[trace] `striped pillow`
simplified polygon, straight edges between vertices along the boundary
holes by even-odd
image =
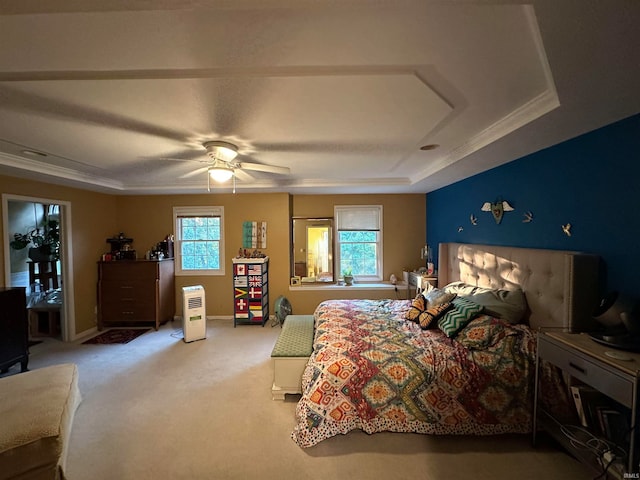
[[[457,297],[452,301],[453,307],[442,316],[438,321],[438,326],[449,338],[453,338],[456,334],[470,322],[470,320],[483,311],[483,307],[466,299],[461,297]]]

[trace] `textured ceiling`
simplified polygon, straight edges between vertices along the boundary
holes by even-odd
[[[290,174],[237,170],[237,191],[286,191],[294,193],[407,192],[424,193],[536,151],[640,111],[637,86],[640,82],[640,2],[584,0],[439,2],[419,0],[269,1],[71,1],[67,0],[0,2],[0,171],[13,175],[28,175],[54,182],[114,193],[200,193],[207,190],[207,173],[189,174],[211,162],[201,144],[208,140],[223,140],[239,146],[239,162],[287,167]],[[436,150],[419,150],[425,144],[438,144]],[[215,187],[216,191],[230,191],[230,183]]]

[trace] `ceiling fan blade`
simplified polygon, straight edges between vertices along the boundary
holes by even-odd
[[[195,176],[204,172],[207,172],[210,167],[206,166],[207,167],[202,167],[191,171],[185,174],[179,176],[179,178],[183,179],[184,178],[189,178],[193,176]]]
[[[254,180],[253,176],[252,176],[248,173],[242,170],[238,169],[234,169],[234,176],[240,181],[246,182],[250,182]]]
[[[265,172],[277,174],[288,175],[290,174],[290,170],[288,167],[284,167],[269,165],[259,164],[255,163],[239,162],[239,168],[246,170]]]

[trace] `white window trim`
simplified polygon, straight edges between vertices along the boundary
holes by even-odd
[[[225,250],[224,219],[224,207],[220,206],[184,206],[180,207],[173,207],[173,215],[174,235],[175,243],[174,248],[175,276],[224,276],[226,263]],[[212,269],[196,270],[182,270],[182,266],[179,232],[179,217],[185,216],[219,216],[221,220],[220,223],[220,268],[217,270]]]
[[[336,258],[336,268],[340,270],[341,261],[339,244],[339,211],[353,211],[359,209],[377,209],[379,217],[379,240],[378,242],[379,250],[377,258],[377,267],[378,275],[368,275],[370,276],[358,275],[354,276],[355,281],[360,282],[373,282],[382,281],[384,277],[383,262],[383,205],[334,205],[335,233],[334,237],[335,239],[334,254]],[[336,272],[338,276],[342,277],[342,271]]]

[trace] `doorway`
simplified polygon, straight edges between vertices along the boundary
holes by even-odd
[[[46,336],[68,341],[75,337],[75,330],[72,326],[73,298],[72,287],[69,283],[70,247],[70,203],[51,199],[18,196],[3,194],[3,230],[5,234],[5,286],[25,287],[28,301],[30,336],[35,338]],[[43,257],[34,246],[43,243],[50,245]]]

